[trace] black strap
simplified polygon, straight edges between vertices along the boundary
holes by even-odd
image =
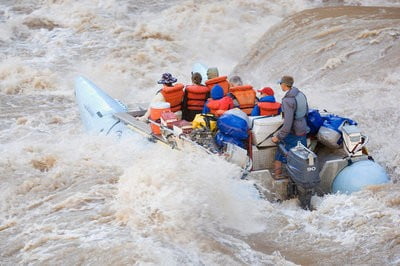
[[[209,122],[213,121],[217,121],[217,118],[214,116],[213,116],[206,114],[200,114],[202,115],[204,120],[206,124],[206,127],[209,129],[211,129],[211,123]]]
[[[256,147],[260,147],[258,146],[260,145],[268,139],[270,138],[277,132],[282,128],[283,124],[281,124],[276,130],[267,136],[267,137],[257,144],[256,143]]]
[[[188,119],[188,104],[187,106],[188,97],[187,99],[188,93],[186,89],[186,87],[185,85],[184,92],[184,96],[183,96],[181,109],[182,113],[182,118],[188,120],[187,117]]]

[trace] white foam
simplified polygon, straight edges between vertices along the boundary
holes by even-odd
[[[163,72],[171,72],[180,82],[188,83],[192,64],[197,61],[219,68],[221,74],[229,74],[267,30],[287,16],[308,8],[324,5],[327,1],[252,1],[171,1],[167,3],[148,1],[64,1],[21,1],[17,4],[1,3],[0,50],[0,110],[0,211],[0,261],[4,264],[211,264],[290,265],[292,260],[300,264],[332,263],[330,254],[352,251],[346,263],[396,264],[399,260],[398,233],[398,186],[377,188],[350,196],[334,195],[312,198],[317,211],[307,212],[300,209],[295,199],[281,203],[271,203],[257,199],[252,184],[239,180],[239,169],[224,161],[195,153],[183,154],[148,142],[140,136],[120,140],[88,135],[83,132],[74,102],[72,79],[78,74],[85,75],[113,96],[127,103],[149,101],[160,87],[156,83]],[[311,103],[359,121],[361,129],[370,136],[370,147],[375,159],[386,166],[394,180],[400,180],[397,121],[399,69],[394,68],[372,81],[348,74],[347,83],[327,84],[325,78],[308,80],[312,86],[304,88]],[[318,62],[312,70],[301,68],[299,72],[306,82],[313,70],[332,73],[352,62],[353,49],[345,49]],[[379,35],[351,40],[362,42],[362,47],[371,49],[371,57],[390,55],[391,50],[376,48],[398,37],[398,28],[380,30]],[[336,39],[336,31],[320,31],[333,38],[308,52],[314,56],[334,51],[343,39]],[[278,55],[280,61],[251,62],[264,73],[275,70],[287,59],[284,53]],[[335,5],[350,4],[399,6],[398,1],[366,1],[336,1]],[[265,76],[249,74],[242,79],[260,86],[276,80],[266,80]],[[297,58],[288,59],[290,64],[298,63]],[[305,259],[300,253],[313,255]],[[304,42],[303,49],[307,52],[308,45]],[[314,37],[314,32],[303,35]],[[283,92],[276,91],[277,99]]]

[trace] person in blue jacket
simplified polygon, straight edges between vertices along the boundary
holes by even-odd
[[[211,98],[208,99],[205,104],[203,108],[202,113],[211,113],[219,117],[220,116],[226,111],[231,109],[234,108],[234,104],[232,98],[228,96],[224,96],[224,92],[222,87],[221,86],[217,84],[212,89],[210,93]]]
[[[261,96],[258,100],[258,102],[254,107],[250,115],[253,116],[261,116],[259,115],[268,116],[276,115],[280,114],[281,110],[281,104],[277,102],[276,102],[273,89],[269,87],[265,87],[262,89],[257,91],[261,94]]]
[[[283,76],[279,82],[280,85],[283,92],[287,92],[282,99],[282,110],[284,119],[282,128],[278,131],[276,135],[271,138],[272,142],[277,143],[282,141],[287,151],[296,146],[299,141],[305,146],[307,146],[306,139],[306,135],[309,129],[307,125],[306,117],[308,112],[308,105],[306,97],[299,89],[293,86],[294,80],[292,76]],[[286,156],[278,149],[276,153],[274,166],[275,168],[275,179],[285,178],[282,175],[282,163],[287,163]]]

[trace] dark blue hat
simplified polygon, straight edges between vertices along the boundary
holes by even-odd
[[[224,91],[222,87],[221,86],[217,84],[218,85],[215,85],[212,89],[210,95],[211,93],[211,98],[215,100],[221,99],[224,95]]]
[[[160,80],[156,83],[161,84],[165,84],[174,83],[178,80],[169,73],[164,73],[162,76],[161,80]]]

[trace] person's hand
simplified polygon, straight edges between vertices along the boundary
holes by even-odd
[[[147,117],[143,116],[137,118],[138,120],[143,122],[147,122]]]
[[[277,143],[279,142],[279,139],[275,136],[274,136],[271,138],[272,142]]]

